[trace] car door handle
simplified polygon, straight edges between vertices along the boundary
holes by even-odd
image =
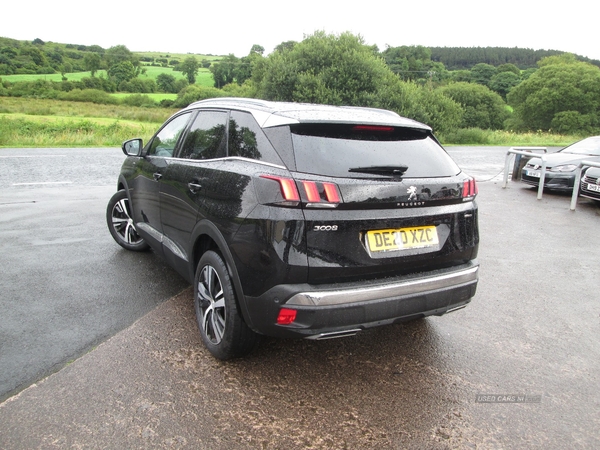
[[[202,186],[199,184],[193,182],[189,182],[191,183],[188,183],[189,190],[193,193],[197,193],[198,191],[202,189]]]
[[[158,181],[162,178],[162,174],[158,172],[157,172],[153,174],[153,177],[155,181]]]

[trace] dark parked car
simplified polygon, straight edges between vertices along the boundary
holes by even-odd
[[[584,173],[581,180],[580,195],[600,202],[600,168],[590,167]]]
[[[173,115],[144,147],[139,138],[124,142],[123,149],[127,156],[119,176],[116,193],[107,206],[108,228],[119,245],[131,250],[145,250],[149,245],[194,285],[195,308],[202,339],[214,357],[224,359],[244,355],[254,348],[260,335],[322,339],[352,335],[365,328],[433,315],[440,315],[464,307],[475,294],[478,277],[478,215],[475,180],[462,172],[434,137],[429,127],[385,110],[273,102],[245,99],[215,99],[198,102]]]
[[[575,182],[576,170],[580,162],[584,160],[596,161],[600,162],[600,136],[596,136],[586,138],[560,150],[557,152],[546,155],[546,173],[544,183],[544,188],[559,191],[572,191]],[[529,160],[522,170],[522,181],[526,183],[538,187],[541,175],[541,168],[542,162],[539,157],[534,157]]]

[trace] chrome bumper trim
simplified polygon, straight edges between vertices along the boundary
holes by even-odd
[[[478,271],[480,267],[476,266],[442,275],[425,278],[355,289],[344,289],[336,290],[303,292],[295,294],[286,302],[286,306],[322,306],[346,304],[400,297],[433,291],[458,287],[478,282]]]

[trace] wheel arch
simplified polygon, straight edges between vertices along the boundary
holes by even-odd
[[[225,263],[233,284],[238,309],[242,314],[243,319],[250,328],[254,328],[251,323],[246,304],[242,286],[236,266],[228,244],[225,238],[215,224],[207,220],[202,220],[196,225],[190,241],[194,243],[190,253],[190,279],[194,281],[194,276],[196,269],[201,257],[206,251],[211,250],[216,251],[221,256]]]
[[[128,193],[128,197],[129,195],[129,189],[127,181],[125,177],[121,174],[120,173],[117,183],[117,191],[122,190],[126,190]]]

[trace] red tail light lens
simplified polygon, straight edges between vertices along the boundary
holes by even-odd
[[[302,183],[304,190],[305,191],[309,202],[317,202],[321,201],[321,199],[316,183],[311,181],[302,181]]]
[[[293,179],[269,175],[261,175],[262,179],[263,178],[274,180],[279,182],[281,188],[281,192],[286,202],[299,202],[300,198],[296,185]]]
[[[341,201],[341,197],[337,185],[329,182],[320,182],[305,180],[299,180],[298,185],[302,189],[299,191],[295,180],[288,178],[271,175],[259,175],[262,178],[273,180],[279,183],[282,195],[285,201],[279,203],[286,206],[297,206],[301,200],[309,207],[326,208],[332,208],[337,206]]]
[[[478,190],[477,185],[475,179],[471,178],[468,178],[470,179],[464,181],[463,186],[462,197],[465,199],[471,199],[475,197],[478,193]]]
[[[335,184],[331,183],[323,183],[324,188],[327,201],[331,203],[340,203],[340,198],[337,186]]]
[[[277,319],[277,324],[280,325],[288,325],[295,321],[297,315],[297,311],[292,309],[282,308],[279,312]]]

